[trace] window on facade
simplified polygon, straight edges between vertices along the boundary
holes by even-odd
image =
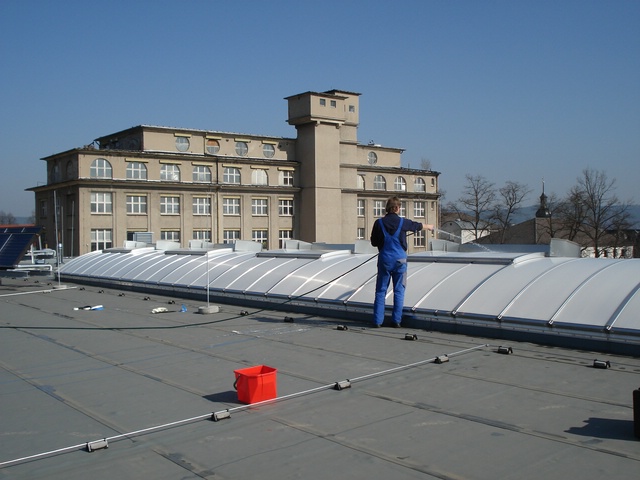
[[[139,150],[140,148],[140,143],[139,139],[135,138],[128,138],[126,142],[126,147],[124,147],[128,150]]]
[[[241,182],[240,169],[233,167],[224,167],[223,176],[223,183],[228,184],[240,184]]]
[[[370,165],[374,165],[377,164],[378,158],[376,153],[374,152],[369,152],[368,155],[368,162]]]
[[[279,212],[279,216],[293,216],[293,199],[279,199],[278,210]]]
[[[207,139],[206,142],[206,152],[209,154],[214,154],[218,153],[220,148],[220,144],[218,140],[214,139]]]
[[[270,158],[274,157],[275,153],[275,146],[272,144],[263,144],[263,154],[266,158]]]
[[[247,156],[248,152],[248,143],[243,141],[237,141],[235,145],[235,150],[237,155],[242,156]]]
[[[112,239],[112,229],[91,229],[91,251],[95,251],[105,249],[112,248],[113,244]]]
[[[223,231],[223,243],[228,244],[232,244],[236,242],[236,241],[240,239],[240,230],[228,229],[227,229]]]
[[[405,201],[401,201],[400,208],[398,215],[402,217],[406,217],[406,203]]]
[[[103,178],[112,179],[112,167],[109,161],[103,158],[96,158],[92,163],[90,169],[90,178]]]
[[[422,230],[414,233],[414,247],[425,247],[426,245],[426,239],[425,232],[426,231]]]
[[[405,179],[401,176],[397,176],[394,182],[394,190],[403,192],[406,191],[406,183]]]
[[[430,202],[430,207],[431,211],[435,211],[436,207],[436,203],[437,202],[434,201]]]
[[[47,201],[45,200],[41,200],[40,203],[40,214],[41,218],[46,218],[48,214],[48,210]]]
[[[337,102],[335,100],[331,100],[330,103],[330,107],[332,108],[336,108],[337,106]]]
[[[52,166],[50,173],[50,178],[52,183],[57,182],[61,180],[60,166],[56,163]]]
[[[320,106],[326,106],[326,99],[322,98],[320,98],[319,101]]]
[[[366,201],[363,199],[358,199],[357,202],[357,216],[360,217],[364,217],[365,215]]]
[[[240,215],[240,198],[224,197],[222,203],[223,215]]]
[[[268,248],[268,231],[263,229],[252,230],[252,241],[263,244],[262,245],[264,249]]]
[[[164,215],[176,215],[180,214],[180,197],[176,196],[160,196],[160,213]]]
[[[435,179],[433,176],[431,179],[431,183],[430,181],[432,187],[435,187]]]
[[[414,181],[414,191],[417,192],[426,192],[426,185],[424,179],[417,177]]]
[[[294,184],[294,172],[289,170],[283,170],[279,172],[279,185],[284,186],[293,186]]]
[[[180,242],[180,231],[178,230],[164,230],[160,232],[160,240],[171,241],[176,242]]]
[[[108,214],[112,213],[112,192],[91,192],[90,198],[91,200],[91,214]]]
[[[385,215],[385,201],[381,200],[374,200],[374,204],[373,213],[374,217],[381,217]]]
[[[350,113],[355,113],[356,109],[355,110],[355,105],[349,105],[348,109]]]
[[[268,176],[266,170],[262,169],[253,169],[252,172],[252,179],[251,181],[252,185],[267,185],[268,183]]]
[[[170,164],[163,164],[160,171],[160,181],[169,181],[180,182],[180,170],[178,165]]]
[[[365,228],[358,227],[357,229],[357,233],[356,238],[359,240],[365,239]]]
[[[293,235],[293,234],[292,230],[279,230],[279,248],[286,248],[286,241],[292,239]]]
[[[130,214],[147,214],[147,197],[142,195],[127,195],[126,199],[127,213]]]
[[[73,179],[74,177],[74,165],[72,161],[68,161],[66,165],[66,179]]]
[[[189,149],[190,145],[190,141],[188,137],[181,136],[177,136],[175,140],[175,145],[177,150],[181,152],[185,152]]]
[[[210,204],[211,206],[210,197],[193,197],[193,215],[209,215],[211,211]]]
[[[128,162],[126,169],[126,178],[132,180],[147,180],[147,168],[145,164],[140,162]]]
[[[193,230],[192,238],[195,240],[200,240],[210,242],[211,240],[211,231],[209,230],[199,230],[195,229],[197,230]]]
[[[268,213],[268,200],[260,198],[252,198],[252,215],[257,216],[266,216]]]
[[[377,175],[374,178],[373,190],[386,190],[386,179],[381,175]]]
[[[365,179],[364,175],[359,175],[361,174],[357,175],[357,188],[361,190],[364,190],[365,188]]]
[[[207,166],[199,165],[193,166],[193,171],[192,178],[193,182],[197,182],[210,183],[212,178],[211,169]]]
[[[414,217],[417,218],[424,218],[425,216],[425,202],[421,201],[418,201],[414,202]]]

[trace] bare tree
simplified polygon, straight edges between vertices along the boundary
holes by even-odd
[[[626,209],[622,214],[617,217],[612,223],[610,233],[611,242],[610,245],[613,249],[612,254],[615,258],[627,258],[626,242],[637,240],[637,235],[632,227],[631,213]]]
[[[514,216],[527,196],[531,193],[531,189],[525,185],[518,182],[511,181],[507,181],[504,186],[499,189],[493,207],[493,211],[491,214],[490,219],[497,227],[498,240],[501,244],[505,243],[506,234],[513,220]]]
[[[478,175],[473,176],[468,173],[465,177],[467,182],[463,188],[462,194],[456,203],[449,203],[447,207],[451,210],[456,212],[460,218],[467,218],[471,224],[474,232],[475,240],[477,240],[489,231],[489,224],[485,219],[491,210],[495,200],[496,194],[493,183],[489,182],[485,177]]]
[[[555,214],[558,226],[558,230],[561,232],[563,237],[571,241],[575,241],[582,228],[586,214],[585,202],[584,197],[584,193],[578,186],[574,186],[570,190],[565,199],[558,204]]]
[[[16,224],[16,219],[14,215],[9,212],[6,212],[2,210],[0,210],[0,224],[9,225],[10,225]]]
[[[621,203],[615,193],[615,179],[609,180],[605,172],[586,168],[578,179],[578,183],[576,187],[581,194],[581,198],[584,203],[584,216],[581,231],[590,241],[591,245],[594,249],[595,256],[598,257],[602,255],[603,239],[608,231],[619,230],[621,226],[628,224],[629,202]]]
[[[424,157],[422,158],[421,159],[421,169],[424,170],[431,171],[432,169],[432,163],[430,159]]]

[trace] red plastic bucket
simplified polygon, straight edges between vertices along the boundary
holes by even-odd
[[[235,378],[234,387],[237,391],[238,399],[240,403],[250,404],[276,398],[277,394],[277,369],[264,365],[260,365],[237,370],[234,370]]]

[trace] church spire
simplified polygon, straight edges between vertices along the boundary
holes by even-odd
[[[536,218],[547,218],[551,217],[551,213],[548,208],[547,203],[547,197],[544,192],[544,179],[542,179],[542,193],[540,197],[540,206],[536,213]]]

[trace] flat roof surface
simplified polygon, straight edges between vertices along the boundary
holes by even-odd
[[[221,305],[218,313],[199,315],[200,302],[68,283],[62,290],[54,280],[33,277],[0,279],[0,478],[86,479],[141,478],[166,479],[311,479],[342,478],[397,479],[567,479],[636,478],[640,469],[640,440],[634,436],[633,391],[640,388],[640,357],[618,356],[517,342],[499,345],[494,340],[415,329],[371,328],[366,324],[307,315]],[[234,386],[234,370],[265,364],[277,369],[277,400],[250,408],[239,402]],[[87,442],[97,447],[107,437],[108,448],[87,452]],[[595,360],[610,362],[611,368],[593,368]],[[335,383],[349,380],[351,388],[333,389]],[[211,421],[211,413],[227,413],[229,418]],[[101,305],[101,310],[74,310],[80,307]],[[151,313],[155,308],[167,308],[165,313]]]

